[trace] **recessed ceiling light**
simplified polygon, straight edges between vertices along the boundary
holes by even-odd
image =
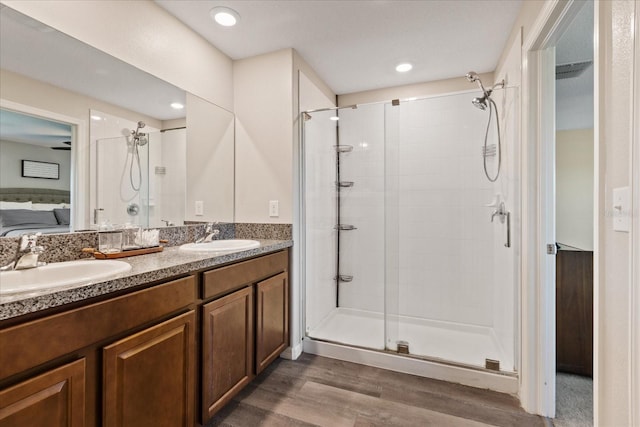
[[[91,119],[95,121],[103,120],[102,119],[102,117],[97,115],[91,115]]]
[[[227,27],[234,26],[239,21],[240,17],[238,13],[234,10],[228,7],[218,6],[210,10],[210,16],[220,25]]]
[[[338,121],[339,119],[339,117],[337,116],[333,116],[329,118],[330,120],[334,121]]]
[[[184,108],[184,105],[180,103],[176,102],[174,102],[169,105],[174,109],[179,110]]]
[[[396,71],[401,72],[407,72],[409,71],[413,68],[412,64],[408,63],[402,63],[396,66]]]

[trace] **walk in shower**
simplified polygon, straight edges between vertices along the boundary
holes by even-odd
[[[492,95],[500,123],[487,126],[490,109],[473,108],[474,91],[416,100],[379,103],[303,113],[302,179],[303,183],[305,328],[306,340],[344,345],[456,366],[497,370],[507,374],[517,371],[517,287],[519,270],[518,245],[519,213],[518,130],[519,96],[516,88],[496,88]],[[502,158],[499,177],[493,183],[485,176],[485,166],[491,177],[497,176],[499,151]]]

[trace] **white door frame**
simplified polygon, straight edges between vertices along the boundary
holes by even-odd
[[[555,257],[547,254],[546,245],[555,243],[555,52],[556,42],[584,4],[576,0],[550,0],[545,3],[523,44],[522,51],[522,112],[522,245],[521,358],[520,395],[522,407],[527,411],[549,417],[555,417]],[[597,54],[594,54],[594,66],[597,71]]]
[[[70,190],[71,212],[71,230],[77,230],[86,228],[86,213],[88,209],[87,187],[88,177],[88,128],[85,120],[30,106],[5,99],[0,99],[0,106],[1,108],[68,124],[72,127],[71,162]]]
[[[630,425],[640,425],[640,289],[640,184],[640,137],[640,79],[640,5],[635,4],[635,38],[634,61],[634,96],[632,120],[633,131],[632,154],[632,208],[631,263],[632,271],[631,324],[631,378],[632,376],[630,398],[631,406],[631,419]]]

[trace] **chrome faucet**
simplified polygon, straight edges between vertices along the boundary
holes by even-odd
[[[216,222],[212,223],[208,223],[206,227],[205,230],[206,235],[203,238],[197,239],[195,243],[202,243],[211,242],[215,236],[219,235],[220,231],[219,229],[213,229],[214,225],[218,223]]]
[[[36,245],[37,239],[42,233],[37,233],[35,234],[28,234],[21,236],[17,250],[13,260],[7,265],[0,267],[0,270],[4,271],[9,270],[18,270],[34,268],[39,266],[46,265],[46,262],[39,262],[38,259],[41,254],[45,252],[45,247]]]

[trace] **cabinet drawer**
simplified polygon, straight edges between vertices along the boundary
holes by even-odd
[[[206,272],[203,275],[203,298],[207,298],[220,296],[247,285],[261,280],[287,270],[288,262],[288,252],[286,250],[258,258],[238,263]]]
[[[183,308],[194,302],[196,295],[195,278],[191,276],[111,299],[8,328],[0,331],[0,379],[7,377],[87,346],[98,341],[134,328]]]

